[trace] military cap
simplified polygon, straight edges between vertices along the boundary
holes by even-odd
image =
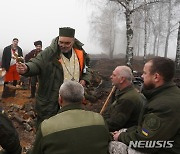
[[[38,40],[39,41],[35,41],[34,44],[35,46],[40,45],[42,46],[42,41]]]
[[[68,27],[61,27],[63,28],[59,28],[59,36],[70,37],[74,38],[75,33],[75,29]]]

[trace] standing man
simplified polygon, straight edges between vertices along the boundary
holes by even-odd
[[[119,141],[124,144],[129,145],[130,141],[137,142],[139,146],[134,147],[136,150],[147,153],[170,154],[170,153],[179,154],[180,148],[180,105],[180,89],[172,82],[175,72],[175,66],[174,62],[170,59],[162,57],[157,57],[147,62],[144,67],[142,76],[144,80],[144,86],[143,93],[146,97],[148,101],[146,105],[143,113],[139,120],[139,123],[137,127],[127,129],[127,132],[121,132],[123,133],[116,132],[114,135],[114,140]]]
[[[18,44],[19,40],[16,38],[14,38],[11,45],[8,46],[4,48],[2,58],[2,70],[6,70],[6,73],[4,79],[4,87],[2,95],[3,98],[8,96],[8,94],[6,93],[8,93],[6,85],[10,82],[13,82],[14,87],[15,86],[17,85],[17,81],[20,80],[20,77],[16,69],[16,59],[17,55],[19,57],[23,57],[22,49],[18,46]],[[15,96],[15,93],[12,95]]]
[[[64,154],[108,154],[108,144],[110,140],[109,132],[107,126],[106,128],[105,122],[103,118],[100,114],[90,111],[86,111],[82,109],[82,104],[84,100],[84,89],[82,85],[74,81],[68,81],[64,83],[60,86],[59,97],[59,104],[61,108],[58,114],[48,119],[43,121],[40,126],[37,133],[32,154],[43,154],[47,153],[49,154],[53,153]]]
[[[127,128],[132,126],[137,125],[140,112],[143,106],[143,101],[142,97],[133,86],[132,81],[133,78],[132,71],[129,67],[125,66],[118,66],[113,72],[110,78],[111,78],[112,83],[116,88],[116,90],[112,99],[112,102],[104,113],[103,116],[108,125],[110,133],[111,132],[117,131],[123,128]]]
[[[42,41],[38,40],[40,41],[36,41],[35,40],[34,45],[36,49],[33,50],[28,53],[25,57],[25,62],[29,62],[30,59],[36,57],[42,50]],[[36,89],[36,85],[38,81],[38,77],[37,76],[33,76],[30,78],[31,90],[31,94],[29,98],[34,98],[35,97]]]
[[[88,66],[88,56],[82,48],[83,44],[76,39],[75,38],[75,29],[67,27],[59,28],[59,36],[54,39],[49,47],[47,47],[44,51],[39,53],[36,57],[31,59],[28,63],[24,64],[17,63],[17,69],[19,73],[25,76],[30,76],[39,75],[39,87],[37,92],[36,101],[37,120],[37,124],[50,117],[58,113],[59,108],[58,103],[58,99],[59,89],[62,83],[67,80],[74,80],[78,82],[85,87],[89,83],[91,75]]]

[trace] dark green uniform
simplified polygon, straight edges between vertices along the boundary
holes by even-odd
[[[59,108],[58,101],[59,93],[59,89],[64,80],[63,68],[62,67],[61,63],[58,61],[60,57],[60,52],[58,44],[58,37],[52,41],[52,42],[50,46],[46,48],[43,52],[39,53],[36,57],[31,59],[27,64],[28,68],[28,72],[23,75],[28,76],[33,76],[38,75],[39,79],[39,87],[37,92],[36,101],[36,105],[35,107],[37,112],[38,124],[45,119],[46,119],[58,113]],[[77,39],[73,47],[83,51],[84,53],[84,69],[87,65],[86,62],[90,59],[87,59],[87,55],[82,48],[82,45]],[[86,73],[84,70],[79,78],[88,82],[90,81],[90,72],[88,68],[86,68]]]
[[[60,113],[48,119],[43,121],[38,130],[34,147],[32,154],[107,154],[108,152],[109,133],[103,118],[100,114],[89,111],[82,110],[80,105],[76,104],[72,104],[61,108]]]
[[[139,149],[140,151],[145,152],[163,154],[171,154],[169,153],[179,154],[180,152],[180,97],[180,89],[172,83],[168,83],[166,84],[150,91],[144,91],[144,94],[148,100],[148,102],[146,106],[145,107],[144,112],[140,118],[140,122],[138,126],[138,127],[129,128],[126,133],[121,133],[118,140],[128,145],[130,141],[165,141],[163,146],[166,147],[170,147],[168,148],[145,148]],[[172,149],[167,143],[167,142],[168,141],[174,141]],[[155,146],[159,147],[161,146],[157,145]]]
[[[0,144],[3,149],[4,149],[4,153],[3,151],[0,151],[0,153],[5,154],[21,154],[21,150],[22,150],[19,139],[18,135],[12,123],[0,108]]]
[[[138,121],[139,115],[143,106],[143,100],[141,95],[137,92],[133,86],[129,86],[127,87],[121,91],[116,91],[115,96],[116,97],[112,98],[112,103],[107,109],[103,115],[104,118],[108,125],[109,129],[110,133],[111,132],[117,131],[123,128],[127,128],[138,124]]]

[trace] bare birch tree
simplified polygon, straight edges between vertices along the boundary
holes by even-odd
[[[126,30],[127,40],[126,57],[126,62],[127,66],[128,66],[132,67],[133,53],[133,35],[132,18],[132,14],[137,11],[138,11],[143,8],[145,7],[143,6],[148,6],[148,5],[159,2],[159,0],[147,0],[145,4],[142,0],[110,0],[108,1],[113,1],[119,4],[124,8],[124,12],[126,21]]]
[[[178,34],[177,39],[177,43],[176,56],[175,62],[176,64],[176,71],[180,72],[180,21],[179,23]]]
[[[177,4],[179,7],[180,1],[174,0],[166,0],[167,8],[168,12],[167,10],[167,30],[166,37],[165,48],[164,57],[167,57],[168,51],[168,50],[170,35],[177,29],[178,21],[177,21],[173,19],[178,17],[176,16],[180,16],[180,14],[179,14],[180,12],[175,12],[174,13],[174,8],[177,7]]]

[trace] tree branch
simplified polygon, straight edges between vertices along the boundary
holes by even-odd
[[[130,11],[133,12],[134,12],[138,10],[143,8],[148,5],[161,2],[160,0],[156,0],[148,2],[145,4],[144,3],[132,10]]]
[[[172,33],[178,29],[178,28],[180,28],[175,26],[179,24],[179,22],[175,23],[171,28],[170,33]]]
[[[126,4],[127,3],[126,0],[110,0],[111,1],[119,3],[121,5],[126,9],[127,7],[126,7]],[[125,2],[123,3],[123,2]],[[125,3],[125,4],[124,3]]]

